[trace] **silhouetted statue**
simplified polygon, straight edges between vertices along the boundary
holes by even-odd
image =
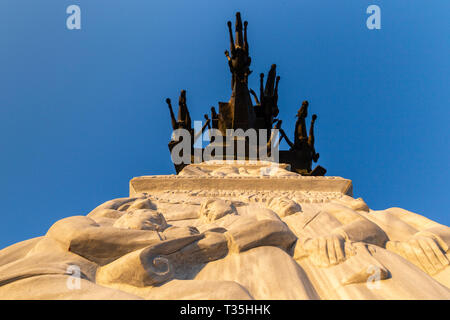
[[[232,75],[232,79],[231,86],[233,90],[235,83],[236,79],[238,81],[247,83],[248,76],[251,72],[249,68],[251,63],[251,59],[249,56],[249,48],[247,40],[247,21],[244,22],[244,37],[242,31],[243,31],[241,17],[239,12],[236,13],[235,34],[235,41],[233,40],[232,25],[231,21],[227,22],[229,32],[230,42],[230,53],[227,49],[225,52]]]
[[[191,159],[198,160],[198,146],[194,147],[195,141],[202,135],[206,128],[219,130],[225,136],[228,129],[241,129],[245,131],[249,129],[255,129],[258,135],[257,151],[262,151],[267,148],[267,153],[258,153],[260,158],[264,154],[269,155],[280,142],[276,139],[277,131],[290,147],[290,150],[279,150],[279,162],[290,164],[292,171],[305,175],[324,175],[327,171],[320,166],[311,169],[312,161],[317,162],[320,154],[315,151],[314,127],[317,116],[313,114],[308,134],[307,135],[306,119],[308,115],[308,102],[304,100],[297,114],[297,120],[295,126],[294,140],[292,142],[281,127],[282,121],[277,118],[279,113],[278,102],[278,87],[280,78],[277,74],[275,63],[271,66],[264,84],[265,73],[260,74],[258,94],[248,88],[248,78],[252,71],[250,69],[251,61],[247,36],[248,23],[241,20],[241,15],[237,11],[236,16],[234,35],[231,21],[227,22],[229,37],[230,49],[225,52],[231,74],[231,83],[232,93],[228,102],[218,102],[218,113],[215,108],[211,106],[211,116],[205,113],[204,117],[206,121],[200,132],[194,132],[186,100],[186,91],[182,90],[179,99],[179,105],[177,119],[174,114],[170,99],[166,99],[169,109],[173,129],[187,129],[190,135],[173,135],[169,145],[170,151],[185,138],[191,138]],[[216,141],[211,133],[209,141],[216,148],[223,148],[224,152],[232,145],[245,140],[246,152],[246,159],[251,156],[249,151],[254,151],[254,140],[250,141],[247,136],[243,137],[234,136],[232,140]],[[178,174],[186,164],[174,165]],[[259,129],[267,129],[269,134],[261,133]],[[255,99],[254,105],[251,96]],[[235,154],[235,158],[239,155]]]
[[[205,115],[206,123],[204,124],[200,133],[194,133],[192,127],[190,115],[187,107],[186,100],[186,91],[182,90],[180,94],[179,100],[179,104],[178,117],[175,121],[175,117],[171,103],[171,100],[167,97],[166,102],[168,105],[170,113],[172,126],[173,130],[180,129],[184,129],[188,130],[192,137],[191,142],[193,145],[195,142],[204,131],[206,127],[210,127],[210,120],[207,115]]]
[[[183,123],[184,127],[184,128],[189,129],[191,128],[191,120],[189,112],[187,107],[186,100],[186,91],[182,89],[179,99],[178,123]]]
[[[191,122],[189,111],[187,107],[186,98],[186,91],[182,90],[179,97],[179,105],[178,116],[176,120],[171,103],[171,100],[167,97],[166,102],[169,108],[172,126],[173,130],[184,129],[188,131],[190,136],[190,144],[191,150],[190,154],[191,162],[194,162],[194,144],[201,136],[208,126],[210,129],[210,120],[206,114],[205,117],[206,121],[205,123],[200,131],[201,132],[194,132]],[[179,137],[173,136],[168,145],[170,153],[173,149],[173,148],[182,141],[183,137],[180,141]],[[187,164],[174,164],[177,173],[179,173]]]
[[[307,136],[306,125],[305,120],[308,114],[308,108],[309,104],[308,101],[303,101],[302,105],[298,111],[297,116],[298,118],[296,122],[295,129],[294,145],[293,148],[298,150],[302,150],[306,148],[306,146],[310,148],[312,158],[316,163],[319,157],[319,154],[315,152],[314,143],[315,142],[314,135],[314,124],[318,116],[314,114],[312,117],[310,128],[309,137]]]
[[[318,152],[317,154],[315,151],[314,143],[315,145],[314,129],[314,125],[317,118],[317,114],[313,114],[310,126],[310,131],[308,139],[308,144],[310,147],[312,151],[312,158],[314,162],[317,162],[320,156]]]
[[[211,129],[210,120],[208,114],[204,114],[204,117],[206,121],[208,129]]]
[[[256,103],[255,108],[255,112],[258,118],[263,118],[263,123],[262,128],[269,130],[274,122],[274,118],[278,115],[279,111],[277,103],[278,103],[278,85],[280,78],[276,76],[276,66],[277,65],[273,64],[268,74],[265,87],[264,86],[264,75],[262,72],[260,75],[260,97],[258,98],[255,92],[251,89],[250,92],[254,98]]]
[[[179,103],[178,116],[176,121],[175,117],[171,103],[171,101],[168,97],[166,100],[167,105],[168,104],[169,109],[171,118],[172,126],[174,130],[181,128],[189,130],[192,130],[191,124],[191,120],[189,112],[187,107],[186,100],[186,91],[182,90],[180,94],[179,101]]]
[[[255,127],[255,116],[253,106],[248,88],[248,77],[251,73],[250,69],[251,59],[249,55],[249,48],[247,38],[247,22],[242,23],[240,12],[236,12],[235,35],[235,40],[233,37],[232,25],[231,21],[227,21],[230,41],[230,52],[226,51],[225,52],[232,77],[231,84],[232,90],[232,94],[228,102],[219,102],[219,113],[221,117],[218,116],[218,129],[225,135],[227,129],[241,129],[245,130]]]
[[[178,126],[177,121],[175,117],[171,103],[171,102],[170,98],[166,98],[166,102],[169,108],[171,120],[171,122],[173,130],[179,129],[178,128]]]
[[[294,143],[291,141],[281,127],[281,121],[279,121],[279,130],[281,138],[285,140],[290,147],[290,151],[281,151],[279,158],[291,164],[291,170],[295,171],[304,175],[323,175],[327,172],[323,167],[318,166],[313,170],[311,170],[312,161],[317,162],[319,158],[319,153],[316,153],[314,145],[315,141],[314,134],[314,125],[317,118],[315,114],[312,117],[309,133],[309,136],[307,136],[306,124],[305,120],[307,116],[308,106],[309,105],[308,101],[303,101],[302,105],[296,114],[298,118],[295,125]]]
[[[305,120],[307,116],[307,109],[309,104],[308,101],[303,101],[301,106],[297,113],[296,117],[298,118],[295,125],[294,144],[294,145],[296,149],[301,149],[303,145],[308,139]]]
[[[218,129],[218,123],[219,119],[214,106],[212,106],[211,109],[211,125],[213,129]]]

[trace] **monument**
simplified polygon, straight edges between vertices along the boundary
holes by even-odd
[[[234,40],[229,22],[230,52],[226,53],[231,73],[232,94],[229,102],[219,102],[219,112],[213,107],[203,126],[196,132],[187,106],[186,91],[181,91],[177,119],[174,113],[171,101],[167,99],[173,131],[184,130],[189,160],[197,160],[195,142],[206,129],[215,129],[225,134],[227,129],[278,129],[291,148],[280,153],[280,163],[258,159],[212,160],[176,165],[177,175],[145,176],[130,179],[128,196],[108,201],[83,215],[68,217],[54,223],[44,235],[15,244],[0,251],[0,299],[267,299],[450,299],[450,228],[415,213],[398,208],[372,211],[362,198],[353,199],[353,186],[350,180],[339,177],[324,176],[325,170],[319,166],[311,171],[311,163],[319,158],[314,146],[314,126],[317,118],[314,114],[307,134],[308,101],[304,101],[298,111],[293,142],[282,129],[278,114],[278,85],[280,78],[276,76],[276,66],[272,65],[266,79],[261,74],[259,98],[247,85],[251,62],[247,37],[247,25],[237,13]],[[169,145],[171,152],[183,141],[174,138]],[[270,149],[271,140],[265,137],[259,147]],[[249,150],[252,146],[250,139],[244,141]]]
[[[197,155],[204,155],[204,150],[195,151],[194,144],[206,128],[212,123],[212,129],[218,129],[224,137],[229,136],[227,130],[254,130],[256,137],[253,141],[245,137],[233,137],[232,141],[225,142],[222,146],[221,155],[227,154],[227,147],[232,144],[233,150],[230,159],[261,160],[258,156],[262,148],[266,149],[263,154],[270,155],[273,148],[273,129],[280,131],[281,135],[290,146],[290,150],[280,151],[279,161],[290,165],[290,170],[304,175],[317,176],[323,176],[327,171],[321,166],[311,169],[312,161],[317,162],[320,155],[314,151],[314,124],[318,115],[312,115],[309,137],[307,136],[305,121],[307,114],[308,102],[304,101],[297,115],[297,119],[293,144],[281,127],[282,121],[276,118],[279,112],[278,103],[278,88],[280,77],[276,75],[276,64],[272,65],[268,73],[266,82],[264,87],[264,74],[260,73],[260,87],[259,98],[253,90],[248,88],[248,78],[252,71],[250,70],[251,60],[247,35],[247,20],[243,25],[239,11],[236,15],[235,30],[235,39],[233,39],[232,22],[227,22],[230,41],[230,51],[226,50],[225,54],[231,74],[231,86],[232,92],[229,102],[218,102],[219,114],[213,106],[211,109],[211,120],[205,115],[206,122],[201,131],[196,136],[191,125],[191,121],[186,104],[186,91],[181,90],[178,120],[175,120],[175,116],[169,99],[165,99],[169,107],[173,130],[184,129],[188,131],[190,138],[190,157],[186,157],[187,161],[174,164],[178,174],[186,165],[203,161]],[[239,155],[235,146],[239,138],[244,139],[245,149],[245,154]],[[174,153],[174,147],[183,140],[176,137],[169,142],[169,151]],[[253,157],[250,151],[252,149],[256,150]],[[251,96],[256,100],[253,106]],[[264,137],[259,133],[264,132]]]

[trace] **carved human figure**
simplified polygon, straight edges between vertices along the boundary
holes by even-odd
[[[268,208],[272,210],[277,213],[280,217],[283,217],[291,215],[301,211],[301,207],[298,203],[293,200],[292,200],[287,197],[283,196],[281,197],[274,197],[268,200],[267,205],[268,203]]]
[[[357,243],[362,242],[372,244],[383,247],[388,239],[385,233],[379,226],[367,219],[362,211],[356,211],[345,205],[338,203],[328,203],[320,212],[307,212],[292,215],[283,219],[295,233],[299,239],[295,251],[295,258],[300,259],[303,257],[310,257],[312,262],[317,266],[324,267],[339,264],[355,253],[355,249],[352,243]]]
[[[206,199],[202,204],[200,210],[200,218],[207,222],[212,222],[221,218],[229,214],[237,214],[236,209],[233,204],[229,201],[222,200]]]
[[[355,210],[384,230],[389,239],[387,240],[385,248],[401,256],[414,264],[430,275],[435,275],[441,272],[449,265],[450,255],[450,228],[444,225],[435,222],[412,212],[398,208],[391,208],[380,211],[370,210],[367,205],[361,198],[356,199],[346,196],[334,202],[340,202],[346,206]],[[444,283],[448,286],[450,283]]]
[[[177,238],[175,233],[169,238],[170,228],[165,229],[161,235],[166,237],[166,241],[155,241],[147,246],[138,248],[101,268],[97,273],[100,283],[106,284],[117,283],[123,283],[139,287],[157,285],[175,278],[191,278],[208,262],[223,258],[229,253],[237,253],[246,251],[259,246],[272,246],[287,250],[297,240],[295,236],[273,211],[257,206],[247,207],[244,203],[236,202],[240,207],[238,211],[234,202],[217,199],[205,199],[200,208],[199,218],[200,225],[205,231],[199,234],[194,227],[191,233],[181,232]],[[145,231],[150,235],[152,231]],[[177,228],[182,231],[186,228]]]
[[[424,217],[408,211],[398,208],[392,208],[382,211],[370,211],[365,216],[385,230],[390,240],[386,244],[387,249],[398,254],[414,264],[429,274],[433,275],[437,274],[446,268],[450,262],[450,228],[430,220]]]
[[[46,275],[66,275],[65,263],[81,263],[84,277],[93,283],[149,298],[152,291],[159,297],[160,290],[168,290],[168,298],[174,298],[173,290],[183,290],[183,281],[197,294],[209,292],[194,285],[201,279],[218,291],[216,280],[237,282],[250,297],[329,299],[364,298],[370,299],[415,298],[448,298],[448,262],[449,228],[402,209],[394,208],[377,212],[370,210],[363,200],[344,196],[319,207],[305,204],[301,211],[292,212],[280,219],[280,209],[292,207],[294,195],[276,197],[263,201],[264,197],[250,204],[245,201],[228,201],[212,198],[204,202],[205,216],[213,220],[194,217],[182,221],[189,223],[200,223],[199,228],[166,226],[158,215],[163,200],[158,196],[140,195],[134,198],[115,199],[96,208],[86,217],[69,217],[53,225],[45,236],[33,242],[25,257],[15,262],[2,265],[0,282],[4,297],[10,284],[17,286],[25,279],[42,277]],[[118,221],[123,216],[139,216],[139,223],[132,228],[108,227],[102,218]],[[401,257],[406,249],[405,257],[431,275],[436,262],[444,266],[434,277],[435,281]],[[303,286],[303,290],[318,294],[306,295],[292,294],[291,287]],[[157,226],[160,231],[146,228],[145,220]],[[279,292],[279,295],[257,295],[263,292]],[[190,199],[199,210],[201,201]],[[181,199],[177,198],[179,208],[186,205]],[[406,247],[397,253],[395,246]],[[370,285],[379,286],[380,290],[373,290]],[[281,271],[284,276],[273,279]],[[234,207],[233,213],[225,213]],[[40,290],[47,292],[44,285]],[[381,229],[382,225],[389,237]],[[430,260],[422,264],[424,258]],[[264,203],[273,209],[265,208]]]
[[[113,227],[126,229],[145,230],[150,230],[154,231],[163,232],[168,226],[165,220],[163,215],[159,212],[155,210],[147,209],[138,209],[136,210],[128,211],[115,221]]]

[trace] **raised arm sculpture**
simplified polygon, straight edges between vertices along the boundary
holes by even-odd
[[[211,125],[213,129],[218,129],[218,121],[219,121],[217,112],[216,111],[214,106],[212,106],[211,109]]]
[[[187,107],[186,100],[186,91],[182,90],[180,94],[179,101],[179,105],[177,121],[175,118],[170,98],[166,98],[166,102],[168,105],[169,109],[171,118],[172,126],[174,130],[178,129],[183,128],[183,129],[192,130],[191,124],[191,120],[189,112]]]
[[[233,31],[233,25],[231,21],[227,22],[229,41],[229,48],[225,53],[231,74],[231,95],[228,101],[218,101],[218,110],[211,106],[211,115],[205,115],[206,122],[200,132],[194,132],[186,100],[186,91],[182,90],[179,99],[178,114],[176,118],[170,100],[166,99],[169,109],[173,130],[185,129],[189,132],[181,136],[180,131],[173,135],[168,147],[175,152],[181,148],[187,153],[186,147],[191,143],[191,160],[195,162],[204,160],[198,146],[194,147],[195,140],[208,128],[213,132],[217,130],[225,137],[230,130],[255,130],[257,135],[256,144],[255,140],[244,134],[244,137],[231,136],[230,142],[226,139],[221,141],[214,139],[210,141],[217,150],[229,150],[229,147],[241,142],[245,144],[246,160],[254,156],[253,150],[257,150],[257,159],[265,159],[265,155],[270,155],[273,150],[277,150],[278,160],[282,163],[290,164],[291,170],[303,175],[324,175],[326,170],[319,165],[312,171],[311,164],[319,160],[319,154],[315,150],[315,143],[314,128],[317,116],[313,114],[308,133],[306,125],[306,121],[308,110],[308,102],[304,101],[298,111],[294,137],[292,141],[281,127],[282,122],[278,118],[279,113],[278,102],[278,87],[280,78],[277,74],[276,65],[272,64],[266,78],[264,73],[260,73],[259,86],[259,92],[248,88],[248,77],[251,73],[250,67],[251,63],[247,31],[248,27],[247,21],[242,22],[241,14],[237,12]],[[279,145],[278,132],[289,146],[289,150],[278,150]],[[183,157],[183,165],[175,165],[177,173],[186,165],[187,157]],[[181,144],[183,140],[191,142],[187,145]],[[265,148],[269,149],[267,153],[263,152]],[[215,135],[210,132],[210,138]]]
[[[170,98],[165,99],[170,112],[172,127],[174,131],[178,129],[184,129],[188,131],[188,136],[190,140],[190,158],[192,162],[194,153],[194,145],[197,140],[201,137],[205,130],[211,126],[211,118],[210,120],[206,114],[205,119],[206,121],[199,132],[195,132],[192,126],[191,119],[187,105],[186,100],[186,91],[182,90],[179,97],[179,105],[178,116],[176,120]],[[173,135],[171,140],[168,145],[170,153],[179,142],[183,142],[184,136],[183,134],[179,135]],[[183,163],[181,164],[175,164],[175,168],[177,172],[181,171],[183,167],[190,163]]]
[[[278,115],[279,111],[277,103],[278,101],[278,85],[280,78],[279,76],[276,76],[276,66],[274,63],[268,73],[266,83],[264,88],[264,75],[262,72],[260,75],[260,94],[259,99],[256,94],[252,89],[250,92],[254,98],[256,103],[255,108],[255,113],[264,119],[264,129],[270,130],[274,122],[274,118]]]
[[[306,129],[306,125],[305,120],[307,116],[307,109],[309,104],[307,100],[303,101],[301,106],[296,115],[297,119],[295,126],[294,141],[294,148],[299,149],[301,150],[308,138]]]
[[[179,107],[177,121],[175,118],[170,98],[166,98],[166,102],[169,108],[171,119],[172,127],[174,131],[178,129],[183,129],[188,130],[190,138],[192,147],[194,143],[193,139],[194,137],[194,132],[191,126],[191,120],[187,106],[186,101],[186,91],[182,90],[180,94],[179,101]],[[173,148],[182,141],[178,136],[173,135],[171,140],[168,145],[170,153],[173,149]],[[175,165],[177,172],[180,168]]]
[[[175,117],[171,103],[171,102],[170,98],[166,98],[166,102],[169,108],[171,118],[171,122],[173,130],[176,130],[178,127],[177,121]]]
[[[227,23],[229,35],[230,49],[225,52],[232,77],[231,82],[232,93],[229,102],[219,102],[219,113],[223,118],[218,117],[218,129],[225,135],[227,129],[241,129],[245,130],[255,127],[255,116],[252,102],[248,87],[248,77],[251,73],[250,69],[251,59],[249,55],[249,48],[247,38],[247,22],[242,23],[240,12],[236,12],[235,35],[235,39],[233,36],[232,24],[230,20]]]
[[[237,39],[233,40],[232,25],[231,21],[227,22],[229,32],[230,42],[230,53],[227,49],[225,52],[229,65],[232,76],[232,81],[231,86],[233,90],[236,81],[239,81],[247,83],[248,76],[251,72],[249,68],[251,63],[251,59],[249,56],[249,48],[247,40],[247,29],[248,23],[246,20],[244,23],[244,36],[243,33],[242,22],[241,17],[239,12],[237,12],[236,16],[235,33]]]
[[[309,137],[307,134],[305,120],[307,116],[307,110],[309,105],[308,101],[304,100],[302,105],[298,111],[297,116],[298,118],[296,122],[295,129],[294,144],[293,148],[299,150],[307,150],[311,153],[311,157],[314,162],[318,162],[319,154],[315,152],[314,144],[315,140],[314,135],[314,125],[318,115],[313,114],[310,127]]]
[[[313,114],[310,126],[310,131],[308,139],[308,144],[312,152],[312,160],[315,162],[317,162],[319,158],[320,154],[315,152],[314,142],[315,144],[314,131],[314,125],[317,118],[317,114]]]
[[[304,175],[320,176],[326,174],[326,169],[325,169],[319,165],[312,170],[312,161],[317,162],[319,158],[319,153],[316,153],[314,145],[315,141],[314,132],[314,125],[318,115],[313,114],[308,137],[307,132],[305,120],[308,114],[308,108],[309,104],[308,101],[303,101],[301,106],[297,113],[297,120],[295,126],[294,142],[291,141],[286,134],[283,129],[279,128],[281,138],[285,140],[290,147],[290,151],[280,151],[280,160],[291,164],[291,170]]]
[[[179,99],[179,101],[178,122],[183,123],[184,128],[189,129],[191,129],[191,120],[189,112],[187,107],[186,100],[186,91],[182,89]]]

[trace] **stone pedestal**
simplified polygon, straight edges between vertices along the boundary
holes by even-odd
[[[171,191],[216,190],[239,191],[300,191],[323,192],[334,192],[352,196],[352,181],[341,177],[307,176],[302,176],[288,171],[290,166],[286,164],[279,164],[278,167],[272,167],[270,163],[260,161],[253,163],[246,161],[241,164],[234,162],[231,164],[225,164],[225,162],[214,162],[197,164],[186,166],[179,175],[142,176],[133,178],[130,182],[130,197],[137,194],[144,193]],[[222,174],[220,170],[226,170],[227,174]]]

